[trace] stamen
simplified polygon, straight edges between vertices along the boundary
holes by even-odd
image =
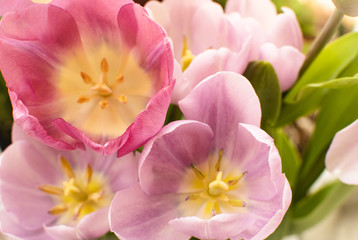
[[[99,104],[102,110],[103,109],[104,109],[108,107],[109,105],[108,101],[105,99],[103,101],[102,99],[99,103]]]
[[[201,180],[205,178],[205,176],[192,162],[191,165],[190,165],[192,169],[198,178],[201,179]]]
[[[93,85],[94,83],[89,75],[83,72],[80,72],[80,74],[82,78],[82,80],[83,80],[85,84],[89,84]]]
[[[64,172],[68,179],[72,179],[75,178],[75,174],[69,162],[62,156],[60,156],[60,160],[62,171]]]
[[[87,184],[89,184],[91,181],[93,173],[93,170],[90,164],[87,164],[86,170],[85,170],[84,174],[84,178]]]
[[[218,160],[215,166],[216,170],[219,171],[220,171],[221,164],[223,153],[223,149],[220,149],[219,154]]]
[[[103,191],[95,193],[90,195],[88,199],[90,201],[97,201],[101,199],[104,195],[105,191],[104,193],[104,189]]]
[[[73,219],[76,220],[79,216],[81,212],[85,205],[85,202],[83,202],[77,206],[74,210],[74,215]]]
[[[200,198],[200,196],[196,195],[188,195],[185,199],[185,201],[192,200],[196,200]]]
[[[116,78],[116,80],[118,83],[122,83],[124,80],[124,76],[122,74],[118,74]]]
[[[64,192],[63,188],[58,187],[50,185],[45,185],[47,184],[39,186],[38,187],[39,189],[44,192],[49,194],[62,196],[64,193]]]
[[[118,101],[124,104],[127,103],[127,97],[125,95],[121,95],[118,99]]]
[[[77,100],[78,101],[76,102],[81,104],[85,102],[88,102],[90,99],[86,97],[82,96]]]
[[[237,207],[245,207],[246,205],[247,204],[243,201],[234,199],[230,199],[229,201],[228,199],[228,203],[232,206]]]
[[[242,178],[249,172],[247,171],[244,172],[238,177],[232,180],[230,180],[228,181],[228,185],[232,186],[237,184],[241,179]]]
[[[52,215],[58,215],[63,213],[68,209],[66,205],[62,204],[58,205],[57,205],[49,210],[48,213]]]
[[[106,59],[104,57],[101,62],[101,69],[102,73],[107,73],[109,70],[109,65]]]
[[[215,210],[213,208],[212,210],[212,216],[214,217],[216,214]]]

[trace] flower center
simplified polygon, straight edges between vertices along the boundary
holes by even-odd
[[[222,212],[222,209],[226,209],[229,207],[245,207],[246,203],[236,197],[237,195],[231,193],[238,188],[238,184],[243,177],[248,173],[246,171],[239,175],[233,176],[229,175],[225,177],[224,176],[221,165],[223,153],[223,150],[220,150],[218,159],[215,165],[214,169],[209,169],[209,173],[215,173],[206,175],[197,167],[193,164],[191,164],[191,170],[195,173],[195,177],[192,182],[193,185],[200,186],[200,190],[193,194],[188,195],[185,200],[201,201],[205,205],[204,210],[204,217],[210,217]]]
[[[103,58],[100,65],[101,73],[99,81],[96,84],[88,74],[84,72],[80,72],[81,77],[84,83],[92,86],[91,89],[91,95],[84,96],[80,96],[76,102],[81,104],[87,102],[92,98],[99,97],[103,98],[99,103],[101,109],[107,108],[109,104],[108,97],[118,101],[123,104],[127,103],[127,97],[122,94],[119,95],[113,94],[113,89],[119,84],[123,83],[124,79],[124,75],[118,74],[114,82],[110,87],[108,80],[109,65],[106,59],[107,58]]]
[[[101,208],[109,205],[112,198],[113,194],[104,178],[98,174],[93,172],[92,167],[88,164],[82,176],[78,176],[81,174],[76,174],[67,160],[63,157],[60,158],[61,167],[67,178],[62,184],[61,186],[47,185],[47,184],[39,186],[40,190],[48,194],[53,195],[58,204],[49,210],[48,213],[54,215],[61,215],[60,221],[66,223],[79,221],[84,216]]]

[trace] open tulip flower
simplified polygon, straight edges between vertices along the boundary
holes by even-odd
[[[108,212],[111,201],[116,191],[126,188],[138,181],[137,173],[138,155],[129,154],[120,158],[113,154],[109,156],[103,156],[90,149],[86,151],[77,150],[71,151],[61,151],[47,146],[25,135],[21,129],[15,127],[13,133],[14,143],[3,152],[0,173],[1,204],[2,208],[0,212],[1,230],[4,234],[22,239],[42,240],[55,239],[69,240],[98,238],[109,231]]]
[[[117,192],[110,209],[110,220],[111,228],[121,240],[139,239],[163,239],[186,240],[193,236],[200,239],[264,239],[272,233],[281,221],[291,201],[291,191],[288,183],[281,171],[281,160],[271,137],[257,127],[260,121],[260,111],[259,102],[249,82],[243,77],[234,73],[222,72],[208,78],[195,87],[191,93],[179,103],[186,117],[193,120],[184,120],[173,122],[166,126],[150,141],[145,145],[139,164],[139,183],[127,189]]]
[[[16,123],[22,127],[27,134],[36,138],[49,145],[62,150],[83,149],[88,146],[98,152],[108,154],[118,151],[118,155],[121,156],[141,146],[161,129],[171,97],[171,93],[174,83],[172,79],[173,58],[169,40],[162,28],[147,16],[146,10],[129,0],[112,0],[108,1],[92,0],[55,0],[48,4],[33,4],[29,7],[15,12],[9,12],[3,16],[0,26],[0,67],[8,87],[14,110],[13,115]]]

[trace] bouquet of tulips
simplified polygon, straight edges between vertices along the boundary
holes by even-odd
[[[337,7],[307,52],[303,53],[303,35],[295,13],[287,7],[278,8],[269,0],[176,0],[150,1],[143,6],[128,0],[0,0],[0,68],[13,110],[12,143],[1,153],[0,176],[0,231],[10,239],[41,240],[115,239],[128,240],[195,240],[281,239],[289,234],[298,234],[317,223],[338,207],[350,194],[358,182],[358,110],[358,33],[350,33],[330,41],[345,14],[358,16],[358,5],[352,1],[334,1]],[[293,142],[289,131],[302,117],[312,119],[315,129],[301,148]],[[325,168],[337,179],[315,191],[309,190]],[[2,115],[6,115],[6,96],[1,94]]]

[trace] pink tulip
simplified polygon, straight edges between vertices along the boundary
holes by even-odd
[[[275,230],[281,221],[291,201],[291,191],[287,180],[281,170],[281,160],[272,138],[258,127],[261,115],[258,99],[248,81],[237,73],[222,72],[206,79],[196,86],[179,104],[187,119],[197,119],[173,122],[166,126],[151,140],[145,145],[139,165],[139,183],[127,189],[117,192],[112,202],[110,210],[110,228],[121,240],[163,239],[186,240],[193,236],[200,239],[265,239]]]
[[[105,156],[99,154],[90,149],[86,151],[75,150],[71,151],[60,151],[47,146],[25,135],[20,128],[14,127],[14,142],[3,152],[0,170],[0,202],[3,209],[0,212],[0,226],[1,232],[8,236],[12,236],[26,240],[46,240],[53,239],[64,240],[93,239],[101,236],[109,231],[108,214],[110,203],[116,191],[121,190],[130,186],[138,181],[137,172],[138,155],[131,153],[118,159],[115,155]]]
[[[55,0],[48,4],[35,4],[25,9],[5,14],[0,23],[0,67],[8,87],[13,106],[15,122],[23,128],[26,133],[53,147],[63,150],[68,150],[78,148],[83,149],[87,146],[102,154],[109,154],[118,151],[119,157],[141,146],[162,128],[174,83],[172,79],[173,65],[173,58],[169,40],[162,28],[149,18],[143,8],[129,0],[112,0],[108,1],[92,0]]]
[[[262,60],[270,62],[273,66],[278,76],[280,82],[281,90],[286,91],[294,84],[298,76],[298,73],[304,61],[304,54],[301,52],[303,43],[303,35],[296,17],[292,10],[284,7],[282,9],[283,13],[277,14],[275,5],[269,0],[228,0],[225,11],[230,14],[235,13],[240,14],[249,30],[250,34],[252,34],[253,44],[250,60]]]
[[[251,38],[239,16],[228,16],[224,14],[222,7],[218,4],[210,0],[185,0],[181,1],[175,0],[165,0],[161,2],[155,1],[149,1],[145,7],[149,10],[151,15],[168,33],[173,42],[174,54],[175,58],[174,75],[176,82],[174,89],[172,102],[176,103],[187,95],[196,85],[207,77],[219,71],[233,71],[237,73],[243,73],[248,63],[251,46]]]

